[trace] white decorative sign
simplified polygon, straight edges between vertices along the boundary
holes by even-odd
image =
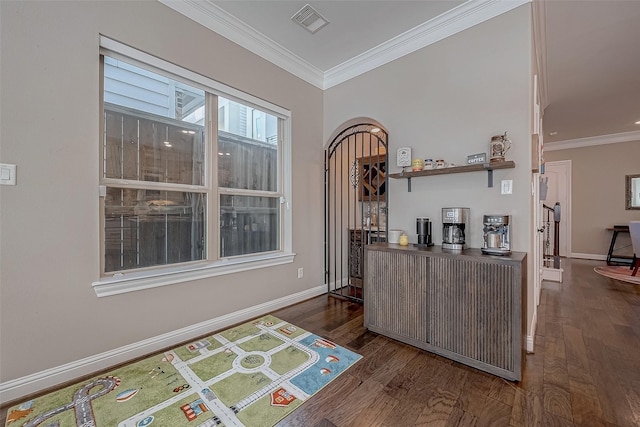
[[[476,154],[467,156],[467,164],[475,164],[486,163],[486,153],[480,153]]]
[[[412,162],[411,147],[402,147],[397,150],[397,166],[402,167],[411,166]]]

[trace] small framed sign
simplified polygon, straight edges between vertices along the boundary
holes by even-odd
[[[477,153],[479,154],[475,154],[467,156],[467,164],[471,165],[474,164],[481,164],[486,163],[486,153]]]
[[[397,166],[402,167],[411,166],[412,162],[411,149],[411,147],[402,147],[397,150]]]

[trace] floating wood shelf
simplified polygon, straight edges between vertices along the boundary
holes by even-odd
[[[488,175],[488,187],[493,187],[493,170],[498,169],[502,169],[515,168],[515,161],[505,161],[503,162],[486,163],[480,164],[468,165],[424,170],[420,171],[403,172],[399,173],[389,174],[389,178],[400,179],[407,179],[408,183],[408,191],[411,192],[411,178],[427,176],[470,172],[487,171]]]

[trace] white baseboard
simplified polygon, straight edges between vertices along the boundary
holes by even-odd
[[[573,258],[583,259],[598,260],[606,261],[607,257],[607,255],[594,254],[580,253],[572,253],[571,256]]]
[[[548,268],[544,267],[541,269],[542,275],[542,279],[544,280],[557,282],[562,283],[563,279],[563,269],[561,268],[557,269],[553,268]]]
[[[343,278],[329,283],[329,289],[333,291],[337,291],[336,290],[348,285],[349,283],[349,279],[347,278]]]
[[[144,356],[178,344],[239,323],[255,318],[273,311],[328,292],[325,284],[298,293],[267,302],[155,337],[109,351],[13,380],[0,383],[0,402],[5,403],[13,401],[45,389],[53,387],[125,362],[129,360]]]
[[[526,352],[529,353],[534,353],[534,337],[529,335],[527,335],[526,338]]]
[[[525,348],[527,353],[534,353],[534,346],[535,342],[534,341],[535,333],[537,325],[537,307],[536,307],[533,314],[531,323],[530,334],[525,336]]]

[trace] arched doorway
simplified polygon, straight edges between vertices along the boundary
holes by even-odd
[[[352,124],[345,124],[343,130],[337,132],[325,151],[325,280],[329,293],[357,301],[362,302],[364,295],[364,245],[386,240],[386,232],[388,223],[387,208],[388,193],[387,156],[388,133],[381,125],[372,120],[362,120]]]

